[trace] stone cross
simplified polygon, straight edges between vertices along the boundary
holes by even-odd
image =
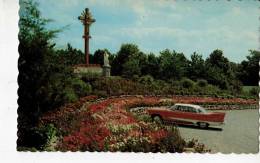
[[[89,40],[91,37],[89,34],[89,28],[91,24],[95,22],[95,18],[94,20],[88,8],[87,8],[80,14],[82,15],[77,18],[83,23],[84,27],[84,35],[83,35],[85,46],[85,57],[86,65],[89,66]]]

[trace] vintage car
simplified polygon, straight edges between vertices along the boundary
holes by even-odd
[[[217,112],[208,112],[202,107],[197,105],[187,104],[176,104],[171,107],[159,107],[149,108],[145,111],[150,115],[151,115],[152,119],[157,122],[170,122],[178,124],[195,125],[196,125],[202,128],[206,128],[210,126],[220,126],[224,124],[225,117],[225,113]]]

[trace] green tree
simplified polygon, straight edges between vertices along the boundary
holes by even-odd
[[[240,80],[241,80],[244,85],[249,85],[254,86],[258,85],[259,77],[259,67],[260,55],[260,51],[253,50],[249,50],[250,54],[247,56],[247,60],[242,61],[241,64],[238,65],[238,71],[237,75]]]
[[[148,62],[148,58],[146,54],[142,52],[139,52],[134,58],[138,60],[139,61],[139,65],[141,73],[140,75],[142,76],[147,74],[147,68],[146,70],[147,67],[146,66]]]
[[[123,65],[123,69],[122,76],[127,78],[131,78],[135,76],[140,76],[141,74],[141,69],[139,65],[139,60],[134,58],[129,59],[127,62],[126,61]]]
[[[67,66],[71,66],[79,64],[83,64],[85,62],[85,58],[83,57],[85,57],[82,51],[72,47],[71,44],[68,43],[66,49],[61,49],[57,50],[55,56],[56,54],[56,60],[57,60],[56,62],[60,64],[63,64]]]
[[[140,52],[138,46],[134,44],[122,44],[120,49],[114,59],[111,65],[112,67],[111,66],[112,75],[122,75],[123,69],[123,65],[131,58],[138,55]]]
[[[191,56],[191,60],[188,68],[188,77],[193,80],[202,79],[204,79],[206,75],[205,62],[202,57],[202,55],[200,55],[194,52]]]
[[[102,66],[104,63],[104,53],[107,52],[105,53],[109,54],[109,59],[110,57],[109,61],[111,58],[111,53],[106,49],[100,50],[102,49],[97,49],[99,50],[96,50],[93,56],[93,62],[94,64],[98,64]]]
[[[44,143],[44,137],[45,133],[40,133],[34,128],[37,126],[39,118],[44,112],[57,108],[65,103],[74,101],[78,99],[78,97],[86,95],[91,89],[90,85],[84,83],[74,76],[71,65],[79,62],[77,53],[81,54],[79,50],[73,49],[69,44],[66,50],[60,50],[56,51],[54,48],[55,44],[51,43],[56,33],[61,30],[50,30],[45,27],[50,22],[48,19],[42,18],[38,8],[38,4],[30,0],[22,0],[20,3],[20,19],[19,23],[20,31],[18,37],[20,42],[18,50],[20,54],[18,62],[19,73],[18,80],[19,87],[18,92],[19,97],[18,100],[19,107],[18,108],[18,136],[17,145],[20,146],[41,148],[42,143]]]
[[[25,133],[31,132],[29,130],[36,124],[39,117],[41,113],[42,100],[44,95],[43,86],[46,81],[46,76],[49,72],[49,70],[46,71],[46,67],[50,67],[52,65],[47,65],[46,62],[53,51],[53,47],[54,45],[50,43],[50,40],[55,37],[55,34],[59,31],[55,30],[46,30],[45,26],[50,20],[41,17],[40,12],[37,8],[38,4],[30,0],[24,0],[20,2],[20,19],[19,23],[20,31],[18,37],[20,42],[18,50],[20,54],[18,62],[19,73],[18,80],[19,87],[18,92],[19,97],[18,102],[19,105],[18,110],[18,136],[17,145],[32,145],[33,141],[28,140],[29,136]]]
[[[214,50],[206,60],[207,77],[207,81],[211,84],[219,86],[222,89],[230,89],[228,88],[237,82],[233,82],[236,80],[235,77],[234,73],[231,68],[231,66],[229,60],[225,57],[224,56],[222,51],[217,49],[218,50]]]
[[[186,76],[187,72],[188,65],[188,61],[184,55],[183,53],[177,53],[176,51],[172,51],[172,52],[168,49],[165,50],[161,52],[159,57],[160,63],[159,68],[160,66],[160,74],[159,78],[164,80],[171,79],[178,80]]]
[[[152,53],[150,53],[149,55],[148,53],[147,60],[143,65],[142,68],[142,75],[150,75],[154,77],[152,78],[158,78],[159,74],[159,69],[160,71],[159,64],[159,58],[157,57]]]

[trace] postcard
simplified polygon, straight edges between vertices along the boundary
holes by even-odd
[[[140,1],[126,0],[75,0],[71,1],[65,0],[54,1],[50,0],[19,0],[19,29],[18,90],[17,151],[110,152],[170,153],[173,155],[179,153],[192,153],[255,154],[259,152],[259,74],[259,63],[260,55],[258,39],[259,13],[256,1],[226,1],[144,0]]]

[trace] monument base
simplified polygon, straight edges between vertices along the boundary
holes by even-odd
[[[79,75],[82,74],[94,74],[100,76],[104,75],[103,74],[103,70],[101,66],[99,65],[85,65],[81,64],[83,65],[76,65],[73,67],[73,71],[74,73]]]
[[[80,76],[86,74],[97,76],[99,76],[110,77],[110,73],[111,67],[109,65],[103,66],[91,64],[89,65],[81,64],[83,65],[75,65],[73,68],[73,72],[78,75]]]
[[[106,66],[101,67],[103,68],[103,76],[106,77],[110,77],[110,74],[111,66],[108,65]]]

